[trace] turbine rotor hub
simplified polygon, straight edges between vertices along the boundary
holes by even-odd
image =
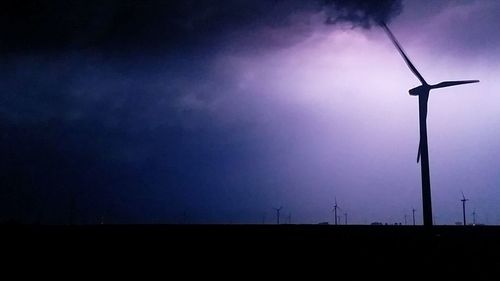
[[[416,87],[409,90],[409,95],[416,96],[427,94],[430,90],[430,87],[425,85],[421,85],[421,86]]]

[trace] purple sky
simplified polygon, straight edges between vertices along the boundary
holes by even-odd
[[[382,29],[375,26],[366,29],[343,23],[335,25],[324,24],[325,13],[306,9],[287,13],[286,21],[270,25],[265,21],[234,26],[201,41],[177,37],[176,42],[189,41],[189,48],[176,47],[143,51],[138,47],[125,55],[114,49],[112,57],[103,50],[19,51],[10,56],[2,80],[9,90],[0,109],[2,120],[14,132],[29,132],[19,137],[24,140],[35,134],[37,141],[19,149],[41,161],[42,166],[56,154],[69,163],[65,180],[49,179],[31,195],[20,195],[11,189],[8,193],[24,204],[38,206],[29,212],[17,206],[2,210],[4,218],[21,213],[32,220],[37,210],[45,209],[45,221],[58,223],[65,220],[52,214],[66,210],[67,187],[76,181],[80,205],[87,217],[107,214],[120,222],[180,222],[222,223],[227,222],[260,223],[264,215],[268,223],[275,220],[272,207],[284,206],[283,215],[291,214],[294,223],[315,223],[333,220],[331,211],[335,197],[351,223],[403,222],[406,213],[410,221],[412,207],[417,209],[417,223],[421,223],[421,198],[420,165],[416,163],[418,143],[418,99],[407,94],[418,83]],[[461,219],[461,191],[468,197],[468,217],[475,208],[478,223],[500,224],[500,130],[500,89],[494,79],[500,75],[500,38],[498,34],[500,7],[498,1],[408,1],[402,3],[403,10],[388,24],[424,78],[432,84],[445,80],[480,79],[480,83],[432,91],[429,101],[428,130],[434,218],[436,224],[453,224]],[[39,143],[46,144],[49,156],[45,157]]]
[[[215,78],[193,86],[192,95],[185,95],[179,101],[179,106],[206,113],[215,118],[220,126],[231,127],[247,126],[252,132],[252,144],[256,146],[253,173],[266,180],[253,196],[266,201],[270,205],[284,205],[300,223],[331,220],[330,208],[335,195],[353,223],[366,223],[376,220],[386,222],[402,221],[405,213],[410,215],[412,206],[421,211],[420,166],[415,162],[418,143],[418,114],[417,99],[408,95],[407,90],[418,85],[418,80],[414,77],[382,30],[378,28],[367,30],[327,26],[318,23],[313,32],[295,45],[256,53],[239,51],[238,42],[246,43],[247,38],[228,43],[236,45],[220,52],[213,60],[211,73]],[[495,62],[498,55],[495,15],[500,11],[500,5],[494,1],[453,1],[434,7],[435,2],[405,1],[403,12],[390,25],[426,80],[437,83],[444,80],[481,79],[480,84],[445,89],[432,92],[428,117],[433,205],[436,224],[451,224],[461,219],[461,190],[470,198],[469,211],[476,209],[478,222],[500,223],[500,177],[496,170],[500,165],[499,134],[495,133],[500,121],[500,111],[494,77],[498,77],[499,69]],[[284,36],[295,31],[293,26],[281,29],[265,29],[249,36]],[[218,91],[215,97],[204,100],[204,93]],[[252,201],[237,197],[233,200]],[[234,186],[234,193],[241,192]],[[268,217],[273,215],[269,208]]]

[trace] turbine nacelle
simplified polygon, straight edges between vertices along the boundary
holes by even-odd
[[[409,95],[416,96],[422,95],[428,93],[430,89],[430,87],[425,85],[421,85],[421,86],[416,87],[409,90]]]

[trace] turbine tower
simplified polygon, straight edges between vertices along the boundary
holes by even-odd
[[[472,213],[473,217],[473,225],[476,225],[476,213],[475,208]]]
[[[332,210],[334,213],[334,224],[337,225],[338,223],[337,209],[341,209],[338,206],[336,198],[335,199],[335,204],[333,209]]]
[[[462,191],[462,199],[459,201],[462,201],[463,213],[463,225],[466,226],[466,216],[465,205],[466,201],[467,201],[470,199],[466,199]]]
[[[276,211],[277,215],[277,223],[279,226],[280,222],[280,212],[283,207],[281,206],[278,208],[272,208]]]
[[[413,222],[413,226],[415,226],[415,211],[416,211],[413,207],[412,209],[412,214]]]
[[[388,27],[383,21],[381,25],[384,29],[414,75],[418,78],[422,85],[409,90],[409,94],[413,96],[418,96],[419,100],[419,109],[420,141],[417,156],[417,163],[421,160],[422,199],[423,203],[423,214],[424,226],[431,227],[433,224],[431,193],[430,181],[429,162],[426,119],[427,115],[429,93],[432,89],[436,89],[464,84],[480,82],[479,80],[447,81],[432,85],[428,84],[409,59],[397,40]]]

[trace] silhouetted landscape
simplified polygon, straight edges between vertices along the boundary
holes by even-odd
[[[434,1],[402,0],[259,0],[249,1],[71,0],[8,0],[0,2],[0,234],[5,246],[24,258],[33,252],[43,256],[61,247],[60,256],[88,252],[104,264],[114,255],[144,257],[147,251],[184,263],[214,261],[214,255],[224,256],[218,268],[227,269],[229,262],[244,264],[239,258],[254,258],[252,266],[322,256],[329,267],[317,266],[318,271],[335,275],[350,266],[358,269],[348,274],[375,273],[398,276],[393,270],[404,269],[406,276],[438,270],[458,276],[490,277],[500,268],[500,107],[499,2],[486,0]],[[290,264],[276,269],[289,272],[301,267]]]
[[[265,263],[273,261],[272,253],[280,253],[280,259],[274,262],[285,265],[291,263],[311,261],[311,255],[320,255],[312,260],[321,260],[332,269],[360,268],[364,270],[349,273],[351,277],[365,276],[367,270],[374,270],[373,274],[377,275],[386,272],[414,271],[414,277],[427,272],[437,274],[446,273],[448,277],[458,277],[471,276],[478,278],[493,276],[498,273],[500,262],[498,254],[500,250],[500,227],[490,226],[434,226],[432,231],[421,226],[362,226],[358,225],[344,226],[318,225],[97,225],[75,226],[46,226],[18,225],[0,227],[3,237],[17,242],[8,246],[18,250],[30,249],[55,251],[64,255],[87,254],[95,259],[115,258],[119,260],[125,255],[133,253],[134,257],[158,255],[163,258],[172,259],[172,264],[186,264],[182,261],[189,261],[194,265],[218,263],[230,264],[238,268],[249,268],[247,262],[255,260]]]

